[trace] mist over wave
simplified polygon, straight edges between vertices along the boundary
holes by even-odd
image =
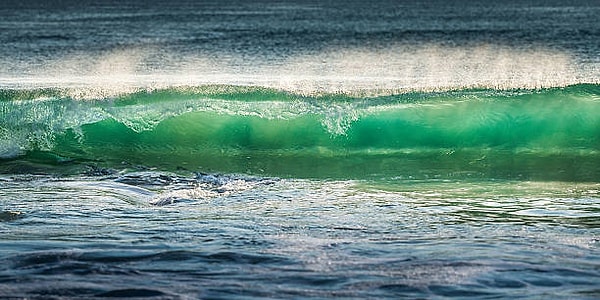
[[[600,0],[420,0],[250,0],[1,0],[0,5],[0,299],[80,299],[87,298],[210,299],[429,299],[443,298],[512,299],[599,299],[600,221]]]
[[[439,91],[470,88],[512,89],[521,88],[525,89],[559,87],[581,83],[596,83],[600,81],[600,67],[580,64],[570,53],[543,48],[523,49],[492,45],[481,45],[468,47],[431,45],[399,45],[377,49],[365,48],[330,49],[305,55],[298,55],[280,59],[246,62],[230,57],[182,56],[175,59],[160,55],[159,50],[137,48],[114,50],[98,55],[83,53],[50,59],[41,66],[22,74],[1,74],[0,86],[8,88],[64,87],[78,87],[82,96],[92,97],[133,91],[137,88],[163,88],[172,86],[216,84],[261,86],[307,94],[327,92],[387,94],[411,91]]]

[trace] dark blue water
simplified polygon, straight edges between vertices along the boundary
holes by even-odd
[[[97,178],[61,179],[22,177],[2,180],[2,199],[3,208],[17,213],[3,212],[0,277],[3,297],[30,298],[54,298],[155,296],[159,298],[374,298],[472,297],[479,298],[535,297],[592,299],[598,297],[598,249],[599,185],[570,183],[429,181],[414,182],[398,180],[378,184],[350,181],[279,180],[258,182],[235,179],[217,189],[189,182],[166,185],[164,181],[177,181],[175,177],[162,176],[162,181],[147,174],[128,177],[123,183]],[[158,195],[134,186],[153,183]]]
[[[331,90],[416,88],[481,86],[521,88],[598,82],[600,47],[597,42],[600,35],[597,19],[599,9],[597,1],[507,1],[491,4],[487,1],[342,1],[171,1],[167,3],[149,1],[9,1],[0,4],[0,33],[3,85],[10,86],[32,82],[38,85],[62,85],[74,82],[88,84],[127,74],[116,81],[149,85],[168,84],[229,83],[256,84],[301,90],[327,89]],[[131,76],[151,75],[143,80]],[[177,78],[166,81],[166,73]],[[92,79],[80,76],[101,76]],[[19,83],[9,78],[19,77]],[[99,82],[104,89],[110,88]]]
[[[599,1],[361,1],[4,1],[0,7],[0,299],[43,299],[132,298],[167,299],[362,298],[593,299],[600,298],[600,196],[598,123],[600,68]]]

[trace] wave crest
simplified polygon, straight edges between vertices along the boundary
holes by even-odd
[[[600,150],[600,85],[576,85],[571,87],[536,90],[462,90],[432,93],[409,93],[372,97],[358,97],[334,93],[309,96],[270,89],[240,86],[205,86],[134,92],[117,97],[84,101],[62,96],[59,90],[36,91],[5,91],[0,106],[0,158],[58,164],[84,162],[99,162],[118,169],[120,165],[159,166],[168,170],[180,168],[197,171],[271,174],[278,176],[283,172],[302,173],[314,167],[324,167],[318,172],[335,173],[354,168],[375,168],[371,172],[442,167],[455,170],[475,169],[478,173],[501,172],[492,167],[501,162],[499,169],[513,169],[516,164],[539,171],[557,161],[558,168],[581,168],[585,178],[597,178],[597,163]],[[572,161],[585,161],[584,166],[578,166]],[[24,100],[33,94],[34,99]]]

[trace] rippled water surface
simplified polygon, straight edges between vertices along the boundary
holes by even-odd
[[[1,242],[0,295],[21,297],[128,297],[133,296],[167,298],[328,297],[356,298],[445,296],[491,298],[512,296],[592,299],[600,296],[599,244],[600,188],[599,184],[547,182],[390,181],[384,182],[258,179],[248,177],[214,176],[184,177],[168,174],[141,172],[119,177],[78,179],[23,176],[2,179],[0,199],[3,209],[0,226]]]
[[[380,299],[449,298],[500,299],[600,299],[600,2],[596,0],[417,1],[177,0],[1,0],[0,5],[0,299],[266,299]]]

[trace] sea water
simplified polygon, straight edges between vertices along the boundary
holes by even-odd
[[[599,4],[594,1],[505,1],[491,4],[485,1],[328,1],[175,1],[3,1],[0,5],[0,298],[18,299],[148,298],[155,299],[339,298],[457,298],[594,299],[600,297],[600,50]]]

